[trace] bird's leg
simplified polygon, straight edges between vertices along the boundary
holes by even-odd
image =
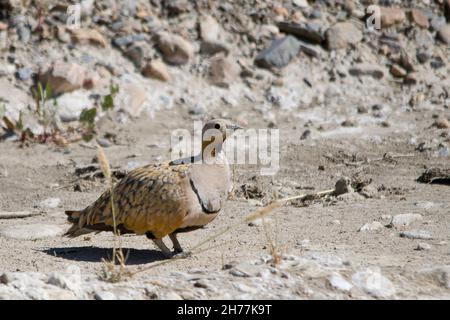
[[[181,259],[183,259],[189,257],[191,254],[191,252],[189,252],[183,251],[183,250],[176,236],[176,233],[171,233],[173,234],[169,234],[169,236],[173,244],[174,250],[174,254],[172,258]]]
[[[162,239],[152,239],[156,246],[162,251],[163,255],[167,258],[172,258],[173,254],[169,248],[165,245]]]
[[[173,244],[174,251],[175,253],[179,253],[183,252],[183,250],[177,238],[176,233],[172,233],[168,235]]]

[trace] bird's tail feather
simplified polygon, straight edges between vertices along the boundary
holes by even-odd
[[[64,235],[65,236],[72,238],[76,237],[96,231],[82,226],[80,226],[79,222],[80,218],[83,214],[83,211],[74,211],[70,210],[68,211],[64,211],[67,216],[68,223],[69,222],[73,224],[70,228]]]

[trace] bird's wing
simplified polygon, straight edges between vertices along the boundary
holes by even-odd
[[[180,165],[172,166],[168,164],[150,165],[133,170],[118,183],[114,188],[113,196],[115,204],[115,215],[116,225],[138,234],[143,234],[149,231],[157,238],[163,237],[177,229],[181,225],[183,217],[189,212],[189,193],[191,188],[187,174],[189,165]],[[98,225],[114,226],[110,192],[106,191],[99,199],[85,210],[78,223],[80,227],[86,227]]]

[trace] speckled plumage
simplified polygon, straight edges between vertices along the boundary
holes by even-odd
[[[199,228],[212,221],[222,208],[231,186],[229,167],[225,157],[221,153],[216,157],[219,161],[213,164],[207,164],[201,161],[185,164],[181,161],[177,161],[148,165],[129,172],[113,189],[116,215],[116,227],[122,233],[134,233],[140,235],[146,234],[148,238],[153,239],[163,252],[168,255],[167,249],[160,239],[170,234],[176,250],[183,251],[175,237],[176,233]],[[111,207],[110,191],[106,190],[98,200],[83,210],[79,211],[67,211],[68,220],[74,224],[65,234],[70,237],[74,237],[91,232],[113,230],[113,217]],[[225,120],[213,120],[217,122]]]

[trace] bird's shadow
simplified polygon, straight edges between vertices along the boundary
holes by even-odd
[[[82,247],[55,247],[43,250],[41,251],[52,256],[74,261],[95,262],[102,262],[102,258],[109,262],[111,259],[113,254],[111,248],[103,248],[92,246],[86,246]],[[151,263],[157,261],[164,260],[165,258],[161,252],[156,250],[146,249],[122,248],[123,254],[126,256],[126,265],[135,265]]]

